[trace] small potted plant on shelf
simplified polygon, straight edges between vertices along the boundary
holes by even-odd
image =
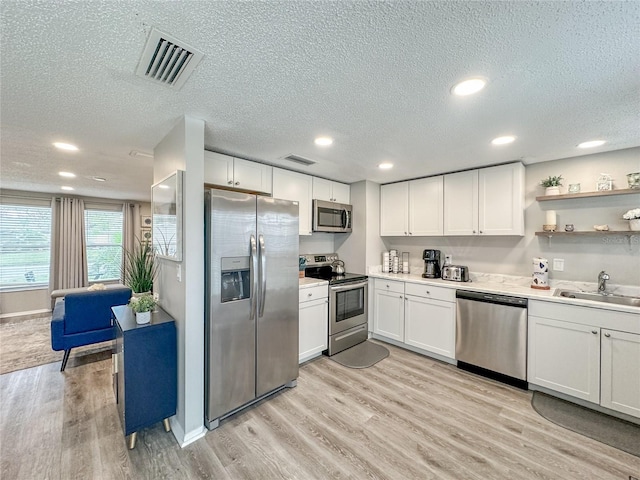
[[[563,181],[562,174],[558,176],[550,176],[540,182],[541,186],[545,187],[545,195],[559,195],[560,191],[559,187],[562,186],[562,179]]]
[[[142,295],[131,297],[128,306],[135,312],[137,324],[145,324],[150,322],[151,318],[151,312],[156,305],[156,301],[154,297],[150,292]]]
[[[630,210],[623,215],[623,219],[629,220],[629,229],[632,231],[640,231],[640,208],[636,208]]]

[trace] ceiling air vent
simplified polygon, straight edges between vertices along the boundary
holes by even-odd
[[[204,56],[203,53],[154,28],[152,28],[141,56],[136,72],[137,76],[177,89],[181,87]]]
[[[306,166],[309,166],[314,164],[318,162],[293,154],[291,154],[283,158],[286,160],[299,164]]]

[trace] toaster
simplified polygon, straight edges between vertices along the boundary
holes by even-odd
[[[442,279],[447,280],[461,282],[469,282],[469,272],[468,267],[464,266],[449,265],[445,265],[442,269]]]

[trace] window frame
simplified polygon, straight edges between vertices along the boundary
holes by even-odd
[[[122,251],[124,240],[124,215],[121,204],[115,204],[95,203],[85,202],[84,211],[83,215],[84,219],[85,252],[87,260],[87,280],[88,284],[101,283],[116,283],[121,282]],[[120,251],[120,262],[118,266],[118,274],[116,278],[92,279],[89,276],[90,267],[89,258],[89,250],[90,246],[88,240],[87,215],[88,211],[99,211],[117,213],[121,214],[120,231],[121,241],[119,245]]]

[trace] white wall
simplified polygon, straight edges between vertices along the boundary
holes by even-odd
[[[332,253],[335,251],[334,240],[334,236],[337,234],[327,233],[315,233],[311,235],[305,235],[299,236],[299,254],[321,254]]]
[[[353,230],[351,234],[344,234],[336,235],[335,243],[337,254],[345,261],[346,271],[354,273],[367,273],[367,266],[380,264],[379,253],[386,248],[384,243],[379,234],[380,200],[380,185],[369,181],[361,181],[351,185],[351,201],[353,208]]]
[[[560,258],[565,260],[565,272],[550,271],[551,279],[595,282],[599,271],[604,269],[611,275],[611,284],[640,285],[640,237],[609,236],[601,237],[586,236],[566,237],[536,237],[534,232],[542,229],[548,209],[556,210],[559,228],[563,229],[565,224],[573,222],[576,230],[592,230],[594,224],[608,224],[612,230],[628,230],[628,223],[620,217],[629,209],[640,207],[640,194],[555,201],[537,202],[534,197],[545,194],[539,184],[540,180],[550,175],[562,175],[565,180],[561,193],[565,193],[569,183],[581,183],[583,192],[595,190],[595,182],[602,172],[613,175],[615,189],[627,188],[626,174],[640,171],[640,148],[622,150],[533,164],[526,167],[525,237],[384,237],[387,247],[409,252],[412,271],[417,273],[423,269],[422,250],[433,247],[453,256],[453,263],[470,266],[471,271],[527,276],[531,275],[531,257],[542,256],[549,259]]]
[[[154,183],[179,170],[185,170],[183,185],[183,261],[175,262],[164,259],[160,259],[160,272],[153,288],[160,295],[160,304],[176,321],[178,341],[178,403],[176,416],[171,419],[173,432],[182,447],[205,435],[204,418],[204,283],[204,122],[186,115],[154,149]]]

